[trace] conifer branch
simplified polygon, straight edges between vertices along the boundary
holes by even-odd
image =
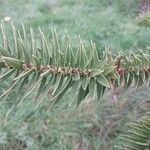
[[[86,96],[89,95],[95,99],[100,100],[106,90],[119,86],[123,83],[125,88],[130,87],[132,83],[136,86],[141,86],[146,83],[148,87],[150,84],[150,55],[149,51],[145,52],[141,50],[136,54],[131,53],[127,54],[121,52],[114,56],[109,49],[104,50],[104,55],[99,58],[98,53],[96,49],[95,43],[91,42],[91,46],[89,49],[85,49],[82,41],[79,37],[78,45],[76,49],[72,49],[68,34],[65,35],[65,39],[64,46],[66,48],[61,48],[57,34],[55,30],[56,29],[52,29],[51,39],[49,41],[40,29],[38,34],[41,36],[36,40],[34,30],[30,27],[30,37],[27,38],[25,28],[22,24],[22,30],[17,30],[11,22],[12,36],[7,34],[6,25],[2,22],[1,27],[2,42],[0,48],[0,82],[4,81],[8,79],[12,79],[15,85],[10,85],[5,93],[0,93],[0,98],[2,99],[12,90],[11,86],[21,89],[24,85],[24,84],[28,84],[29,90],[22,97],[21,102],[34,91],[38,91],[36,99],[37,98],[51,90],[52,94],[50,95],[50,99],[57,103],[70,88],[72,90],[77,89],[74,91],[74,99],[78,105],[79,105]],[[11,37],[14,39],[11,42]]]

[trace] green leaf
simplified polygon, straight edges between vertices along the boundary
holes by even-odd
[[[40,100],[39,101],[37,105],[36,103],[35,109],[37,109],[41,103],[44,103],[44,101],[47,95],[51,93],[52,88],[51,90],[51,88],[55,81],[55,75],[51,75],[51,76],[47,78],[50,78],[46,80],[48,80],[47,83],[44,88],[43,93],[42,92],[36,101]],[[52,95],[48,96],[50,97]]]
[[[67,33],[65,36],[65,46],[66,44],[64,52],[63,66],[65,67],[72,66],[75,60],[74,59],[73,54],[70,43],[69,35]]]
[[[97,82],[97,97],[98,101],[101,99],[104,94],[106,87],[102,85]]]
[[[49,51],[49,47],[46,39],[43,33],[39,27],[39,31],[41,40],[41,44],[42,56],[42,60],[43,64],[47,65],[49,62],[49,56],[50,58]]]
[[[46,84],[47,78],[45,77],[43,77],[40,84],[37,92],[36,99],[41,95],[39,94],[42,94],[44,90]]]
[[[20,50],[21,48],[24,56],[25,63],[26,62],[28,65],[30,62],[30,55],[22,40],[18,39],[18,44],[20,48]]]
[[[96,80],[93,78],[91,78],[89,86],[89,93],[93,100],[97,99],[97,87]]]
[[[1,46],[0,47],[0,56],[4,56],[9,57],[11,56],[10,52]]]
[[[89,66],[90,64],[90,68],[97,68],[99,65],[99,60],[100,62],[98,55],[95,43],[94,44],[92,40],[91,42],[91,58],[92,56]]]
[[[79,105],[82,101],[88,94],[89,93],[89,89],[88,86],[86,90],[83,90],[82,85],[79,90],[79,92],[77,100],[77,106],[79,106]]]
[[[55,104],[59,101],[69,88],[71,85],[72,78],[71,77],[67,77],[69,78],[65,81],[65,83],[63,87],[57,94],[58,95],[56,95],[51,99],[54,101],[54,105]]]
[[[7,72],[0,76],[0,81],[4,80],[10,77],[15,71],[15,69],[12,69],[8,71]]]
[[[87,52],[84,47],[83,43],[79,35],[79,47],[78,45],[79,49],[78,52],[79,50],[78,54],[79,60],[79,64],[78,65],[82,67],[83,69],[86,64],[88,60]]]
[[[55,96],[61,88],[62,86],[64,77],[62,73],[61,73],[57,75],[57,77],[54,89],[52,95],[53,96]]]
[[[2,23],[0,26],[1,27],[2,39],[3,46],[6,50],[8,47],[8,38],[7,37],[5,25],[3,20]]]
[[[24,52],[23,47],[21,41],[23,41],[22,38],[20,31],[18,31],[18,37],[17,41],[18,51],[18,59],[23,60],[25,60]]]
[[[82,87],[85,91],[86,90],[90,82],[90,79],[92,78],[86,77],[88,78],[84,77],[82,80]]]
[[[9,67],[12,67],[19,70],[22,69],[24,62],[14,58],[8,57],[2,57],[2,58],[6,63]]]
[[[127,73],[126,74],[124,78],[125,85],[125,89],[127,89],[129,87],[131,87],[129,86],[133,83],[134,75],[131,71],[131,73],[129,72]]]
[[[75,101],[78,96],[80,87],[81,87],[81,83],[78,79],[78,81],[74,81],[72,84],[71,92],[72,98],[71,102],[70,102],[69,106]]]
[[[114,73],[115,69],[114,66],[109,67],[108,65],[107,68],[106,67],[103,71],[103,74],[106,75],[113,73]]]
[[[34,31],[31,27],[30,29],[31,40],[32,54],[32,55],[36,56],[37,52],[36,54],[36,44]]]
[[[0,95],[0,99],[12,90],[20,81],[21,80],[19,80],[15,82],[6,90],[5,91],[5,92]]]
[[[104,72],[102,71],[104,70],[97,69],[93,69],[90,71],[90,75],[88,76],[93,77],[94,77],[99,75]]]
[[[53,29],[51,29],[52,33],[52,38],[51,42],[52,50],[52,59],[53,57],[52,61],[53,59],[52,63],[56,65],[58,65],[60,60],[60,55],[59,51],[60,47],[59,49],[59,43],[56,31],[53,27]]]
[[[96,77],[97,81],[98,82],[100,82],[98,83],[108,88],[110,88],[110,83],[109,85],[108,79],[103,75],[101,74]]]
[[[31,88],[29,88],[28,92],[25,94],[18,104],[17,107],[19,107],[28,96],[40,85],[42,79],[41,78],[37,80],[36,79],[35,83],[32,84]]]
[[[11,24],[12,31],[13,35],[13,37],[14,43],[13,41],[14,45],[15,55],[17,59],[19,58],[19,54],[18,43],[18,39],[15,27],[14,26],[12,22]]]
[[[26,71],[15,78],[14,79],[15,82],[16,80],[24,78],[28,76],[29,78],[29,76],[34,70],[34,68],[31,69],[27,71]]]
[[[38,57],[34,55],[32,55],[33,59],[34,59],[35,65],[38,71],[40,69],[41,63],[41,59]]]

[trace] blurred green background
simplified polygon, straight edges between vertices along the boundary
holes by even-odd
[[[114,146],[118,141],[118,136],[127,129],[123,126],[128,122],[137,120],[144,112],[142,106],[143,102],[148,101],[150,96],[150,91],[146,88],[142,88],[138,89],[130,89],[125,92],[121,89],[117,89],[118,94],[110,93],[106,94],[104,98],[100,104],[89,99],[82,104],[77,109],[72,106],[68,106],[69,95],[64,96],[64,102],[60,103],[48,112],[45,112],[45,106],[35,111],[32,111],[33,105],[32,97],[25,101],[24,105],[17,110],[9,112],[15,98],[16,93],[12,93],[10,99],[4,103],[0,102],[0,149],[9,150],[72,150],[115,150]],[[71,35],[73,46],[77,46],[76,41],[79,34],[86,45],[92,40],[96,43],[97,49],[100,55],[107,45],[115,52],[123,49],[125,51],[135,51],[139,48],[149,49],[150,41],[149,42],[150,33],[150,29],[138,26],[137,24],[139,0],[0,0],[0,20],[4,19],[6,24],[12,21],[17,27],[19,29],[23,23],[28,31],[31,26],[36,31],[39,25],[47,37],[51,35],[51,27],[55,27],[60,39],[63,39],[64,32],[68,32]],[[0,85],[0,89],[4,88]]]
[[[134,49],[144,47],[149,44],[149,38],[150,33],[148,29],[138,27],[136,23],[136,18],[138,15],[138,5],[139,0],[104,0],[0,0],[0,20],[7,16],[11,17],[11,21],[19,26],[23,22],[27,28],[29,25],[35,29],[39,26],[48,34],[50,33],[50,29],[53,25],[56,29],[61,38],[66,30],[75,40],[80,33],[82,39],[86,42],[93,40],[96,44],[99,51],[104,50],[105,46],[110,46],[113,50],[117,51],[120,49]]]

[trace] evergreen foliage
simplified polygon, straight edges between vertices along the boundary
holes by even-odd
[[[127,89],[132,83],[136,86],[140,86],[146,83],[148,87],[150,84],[150,56],[149,51],[145,52],[141,50],[136,54],[130,53],[127,55],[122,52],[119,52],[115,55],[111,54],[111,50],[107,48],[104,53],[100,60],[95,45],[92,41],[90,49],[85,49],[82,41],[79,36],[78,49],[72,49],[68,34],[65,34],[64,48],[61,48],[59,40],[56,33],[55,29],[52,29],[52,37],[50,40],[46,39],[46,38],[39,27],[39,39],[35,38],[34,30],[30,27],[30,37],[26,37],[26,32],[24,27],[22,24],[22,31],[17,30],[11,22],[11,25],[13,38],[13,42],[9,38],[3,22],[1,25],[2,43],[0,47],[0,68],[1,66],[0,78],[1,82],[8,79],[12,79],[11,84],[0,95],[0,99],[6,99],[9,95],[9,93],[15,89],[22,90],[25,85],[29,88],[28,89],[23,96],[18,94],[20,100],[17,105],[17,108],[34,90],[37,93],[35,97],[36,103],[35,109],[43,102],[45,97],[49,94],[49,99],[52,103],[56,104],[63,96],[69,89],[74,93],[72,98],[78,106],[87,95],[91,96],[95,100],[100,100],[106,90],[113,89],[118,86],[122,85]],[[37,44],[39,40],[40,41],[40,45]]]
[[[150,57],[149,44],[149,32],[146,28],[150,26],[149,8],[150,4],[150,0],[118,0],[113,2],[104,0],[100,1],[96,0],[93,1],[89,0],[82,1],[66,0],[59,1],[55,0],[50,1],[21,1],[18,0],[14,1],[2,1],[0,16],[6,21],[0,24],[0,124],[0,150],[15,149],[56,149],[61,150],[68,149],[90,149],[97,150],[101,149],[138,150],[150,150],[150,116],[143,111],[141,101],[145,102],[145,97],[149,97],[149,93],[148,88],[136,90],[133,94],[133,87],[137,87],[145,85],[150,86]],[[84,38],[84,42],[78,36],[78,43],[74,42],[68,33],[64,34],[64,41],[57,34],[55,29],[51,29],[51,33],[43,34],[42,30],[48,32],[51,25],[56,27],[58,32],[67,29],[75,37],[76,33],[80,33]],[[108,100],[100,101],[105,93],[112,93],[118,92],[128,96],[119,98],[113,102]],[[21,28],[15,27],[13,23],[9,24],[12,19],[17,24],[23,21],[26,25]],[[128,53],[121,51],[114,53],[115,50],[120,48],[126,49],[130,48],[135,51]],[[137,27],[133,19],[138,13],[140,14],[137,24],[145,28]],[[110,45],[113,52],[108,48],[105,49],[102,56],[101,51],[105,45]],[[147,112],[149,112],[149,98],[147,103],[143,103],[147,106]],[[88,44],[88,39],[92,39],[95,41]],[[78,105],[82,106],[77,109],[73,108]],[[38,24],[42,28],[37,31]],[[9,20],[4,17],[9,14]],[[74,103],[75,105],[67,107],[70,104]],[[29,28],[30,24],[35,29]],[[122,92],[123,87],[126,92]],[[123,125],[128,122],[128,126]],[[113,100],[114,96],[109,98]],[[140,118],[144,113],[144,117]],[[101,105],[96,104],[101,102]],[[97,100],[96,102],[90,100]],[[24,13],[25,11],[29,14]],[[96,49],[97,45],[98,51]]]
[[[71,91],[72,95],[72,100],[77,106],[84,100],[86,96],[90,96],[94,100],[99,100],[103,97],[104,92],[122,85],[126,89],[132,85],[138,87],[145,84],[149,87],[150,83],[150,52],[139,49],[137,53],[133,53],[125,54],[121,51],[116,54],[112,54],[110,49],[108,48],[104,51],[103,56],[99,56],[95,44],[91,40],[90,48],[85,48],[80,37],[78,39],[78,46],[75,50],[71,45],[70,37],[66,32],[63,47],[57,36],[55,29],[52,29],[51,34],[51,39],[46,38],[40,28],[38,34],[34,34],[34,29],[30,28],[30,35],[28,38],[24,25],[22,25],[22,30],[17,30],[11,22],[11,27],[13,38],[11,40],[9,34],[6,28],[7,28],[4,22],[2,22],[1,27],[2,42],[0,48],[0,82],[2,83],[8,81],[7,85],[0,92],[0,99],[2,102],[6,101],[15,89],[18,93],[17,102],[14,106],[17,108],[26,100],[28,96],[34,94],[35,104],[34,110],[35,109],[45,102],[45,98],[48,97],[49,101],[53,105],[60,101],[67,91]],[[147,117],[136,123],[129,126],[130,127],[129,134],[120,136],[121,141],[120,144],[117,148],[124,149],[144,150],[149,148],[149,115]],[[39,35],[39,37],[35,39],[35,35]]]
[[[127,133],[120,136],[119,138],[120,138],[118,146],[116,146],[118,150],[148,150],[150,149],[150,114],[148,113],[149,114],[145,114],[145,116],[141,119],[133,123],[128,124],[128,131]],[[149,106],[147,103],[148,108],[149,110]]]

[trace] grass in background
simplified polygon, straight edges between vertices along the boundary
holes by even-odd
[[[110,46],[115,52],[119,49],[127,49],[131,48],[135,49],[138,47],[144,47],[149,44],[149,39],[150,31],[144,28],[139,28],[136,24],[136,19],[138,12],[137,13],[138,4],[138,0],[129,0],[125,1],[121,0],[117,0],[113,1],[109,0],[105,1],[106,0],[81,0],[34,0],[11,0],[7,1],[1,0],[0,11],[0,18],[2,19],[6,16],[10,16],[12,21],[19,25],[19,24],[23,22],[27,28],[30,26],[36,29],[39,25],[48,35],[48,32],[53,25],[56,28],[58,33],[62,36],[66,30],[73,37],[73,41],[80,34],[86,43],[91,40],[95,41],[98,49],[100,51],[104,50],[105,46]]]
[[[85,150],[113,150],[119,134],[125,130],[124,125],[129,122],[135,120],[141,116],[144,111],[142,107],[142,103],[150,98],[149,89],[134,90],[136,91],[131,90],[126,92],[120,91],[119,92],[116,102],[113,94],[107,95],[97,107],[97,102],[94,102],[88,100],[77,109],[72,106],[68,106],[69,94],[65,96],[66,101],[57,105],[47,113],[45,110],[49,108],[47,103],[39,109],[33,112],[32,110],[33,106],[32,97],[26,101],[17,111],[14,107],[11,112],[10,109],[15,100],[16,93],[12,93],[11,98],[3,103],[0,100],[0,149],[25,150],[23,149],[34,150]],[[61,40],[66,30],[71,35],[74,47],[78,36],[80,34],[85,44],[85,45],[92,39],[96,44],[100,54],[106,46],[108,46],[115,52],[121,49],[128,51],[132,49],[134,51],[138,48],[146,48],[149,44],[150,30],[136,26],[136,18],[138,14],[137,10],[138,6],[138,0],[87,0],[8,0],[0,0],[0,19],[3,19],[7,16],[11,17],[11,20],[19,27],[23,22],[28,30],[31,25],[35,30],[40,26],[46,35],[50,37],[50,30],[53,25],[56,28]],[[0,90],[3,90],[3,86],[0,85]],[[123,95],[119,96],[121,92]],[[1,85],[7,84],[6,82]]]

